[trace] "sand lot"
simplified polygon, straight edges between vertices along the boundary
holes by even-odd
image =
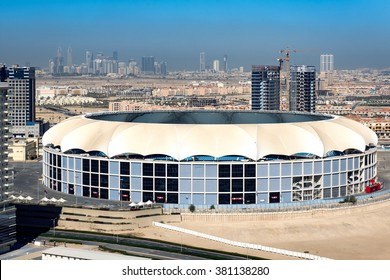
[[[184,217],[182,222],[173,225],[217,236],[236,241],[247,242],[269,246],[277,248],[302,252],[308,251],[313,254],[334,259],[369,260],[390,259],[390,201],[385,201],[373,205],[363,206],[347,210],[334,210],[283,216],[281,213],[277,218],[253,221],[235,221],[229,222],[209,221],[205,222],[199,217]],[[290,259],[289,257],[229,246],[220,243],[154,227],[139,230],[139,234],[145,237],[159,239],[196,246],[228,251],[274,259]]]

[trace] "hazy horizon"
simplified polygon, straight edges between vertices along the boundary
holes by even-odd
[[[222,62],[223,56],[227,53],[229,69],[243,66],[247,72],[252,64],[262,64],[277,65],[280,49],[303,50],[291,54],[291,64],[304,64],[319,67],[320,54],[334,54],[335,69],[375,68],[381,69],[390,67],[388,49],[390,38],[387,34],[390,26],[390,1],[380,0],[328,0],[311,1],[305,0],[291,1],[207,0],[123,1],[119,0],[103,1],[99,0],[91,1],[62,0],[54,1],[41,0],[29,1],[0,1],[1,18],[0,45],[0,63],[24,65],[28,61],[33,66],[47,68],[49,59],[55,57],[58,47],[62,48],[66,64],[66,53],[68,46],[72,47],[74,64],[85,62],[85,51],[101,52],[110,57],[115,50],[119,55],[119,61],[127,61],[134,58],[139,64],[142,56],[154,56],[157,61],[167,61],[169,71],[180,70],[199,70],[199,52],[206,52],[206,64],[212,66],[212,61],[218,58]]]

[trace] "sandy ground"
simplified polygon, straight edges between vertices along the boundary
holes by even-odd
[[[372,206],[353,210],[348,214],[334,212],[316,216],[309,213],[296,218],[290,218],[252,222],[234,222],[224,223],[218,222],[184,221],[173,225],[217,236],[236,241],[246,242],[301,252],[307,251],[313,254],[334,259],[369,260],[390,259],[390,200]],[[289,257],[260,252],[254,250],[230,246],[188,235],[153,227],[138,230],[137,234],[150,238],[159,239],[196,246],[233,252],[274,259],[290,259]]]

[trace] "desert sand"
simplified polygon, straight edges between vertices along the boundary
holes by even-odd
[[[201,216],[194,215],[183,216],[183,221],[172,225],[184,228],[190,229],[235,241],[248,242],[293,251],[304,252],[333,259],[360,260],[390,260],[390,200],[373,204],[345,209],[311,212],[291,215],[278,214],[276,218],[250,221],[245,216],[245,221],[234,221],[230,222],[210,221],[205,222]],[[276,259],[293,259],[289,257],[231,246],[188,235],[154,227],[149,227],[137,230],[139,235],[149,238],[164,240],[181,244],[240,253],[245,255]]]

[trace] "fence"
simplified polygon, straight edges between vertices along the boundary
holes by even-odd
[[[199,237],[229,245],[243,248],[257,250],[267,252],[299,258],[303,259],[314,260],[330,260],[327,258],[310,254],[280,249],[261,245],[243,242],[232,241],[227,239],[206,234],[178,227],[166,224],[156,222],[152,222],[154,226],[166,229],[188,234]]]

